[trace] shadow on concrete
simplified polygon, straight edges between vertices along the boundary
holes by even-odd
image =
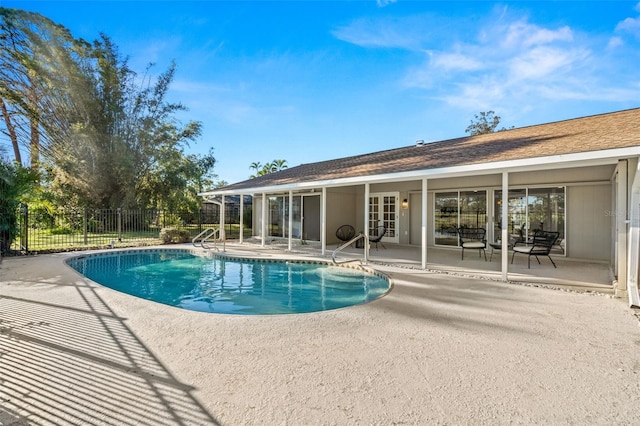
[[[31,300],[0,295],[0,424],[164,425],[218,425],[219,423],[192,395],[194,388],[179,381],[171,373],[127,326],[124,318],[118,317],[96,292],[92,284],[80,280],[75,283],[78,297],[63,303],[44,300]]]

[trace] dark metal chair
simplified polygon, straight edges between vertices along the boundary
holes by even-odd
[[[462,249],[462,260],[464,260],[464,249],[477,249],[479,252],[479,258],[484,252],[484,257],[486,262],[486,248],[487,242],[485,238],[486,234],[486,228],[457,228],[459,239],[459,244]]]
[[[540,262],[538,256],[547,256],[555,268],[557,268],[556,264],[550,256],[550,251],[555,244],[559,236],[558,232],[543,231],[539,230],[535,232],[535,233],[531,244],[524,246],[513,246],[512,264],[516,253],[526,254],[528,257],[528,268],[530,268],[530,257],[534,256],[540,265]]]
[[[349,241],[355,237],[356,233],[355,229],[350,225],[341,225],[336,231],[336,236],[340,241],[345,242]]]
[[[380,244],[386,249],[384,245],[381,241],[384,236],[386,232],[386,227],[382,226],[379,226],[370,234],[369,239],[370,244],[373,244],[372,243],[376,245],[376,249],[378,249],[378,244]]]

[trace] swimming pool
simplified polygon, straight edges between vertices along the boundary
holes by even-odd
[[[364,269],[334,266],[326,263],[317,263],[286,261],[266,261],[218,256],[207,256],[187,250],[135,250],[113,253],[101,253],[68,259],[67,264],[86,277],[102,285],[130,295],[189,310],[217,313],[252,315],[303,313],[330,310],[365,303],[383,295],[390,290],[390,283],[388,278]]]

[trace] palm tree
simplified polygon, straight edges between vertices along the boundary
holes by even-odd
[[[279,160],[274,160],[263,165],[259,162],[253,162],[250,166],[250,168],[256,170],[255,174],[250,176],[251,179],[288,168],[286,162],[288,161],[281,159],[277,159]]]
[[[256,174],[251,175],[250,178],[252,179],[256,177],[261,175],[260,172],[262,165],[260,162],[254,162],[250,164],[250,169],[254,169],[256,172]]]
[[[287,160],[282,159],[279,159],[275,160],[271,163],[272,171],[280,171],[285,169],[288,168],[287,161]]]

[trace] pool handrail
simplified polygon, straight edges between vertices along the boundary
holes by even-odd
[[[199,246],[207,250],[213,248],[218,251],[220,251],[216,245],[215,240],[213,240],[213,247],[207,245],[206,242],[213,236],[217,233],[219,234],[219,228],[208,227],[197,235],[192,239],[192,243],[195,248]]]
[[[353,238],[337,248],[332,252],[332,260],[334,264],[342,264],[352,262],[359,262],[362,264],[366,264],[368,260],[367,251],[369,243],[368,240],[368,236],[362,233],[360,233]],[[360,239],[364,239],[365,242],[364,247],[364,259],[351,259],[340,261],[336,261],[335,256],[341,251],[345,248],[354,243]]]

